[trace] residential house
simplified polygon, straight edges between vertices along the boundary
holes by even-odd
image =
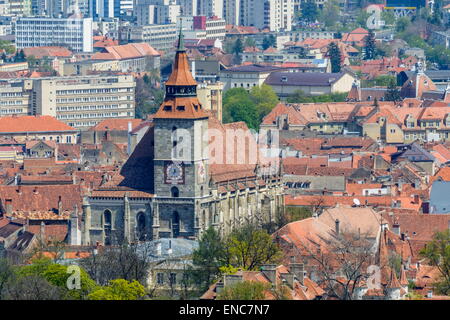
[[[343,93],[348,92],[351,90],[353,82],[358,80],[357,78],[347,72],[337,73],[298,73],[276,72],[272,72],[263,83],[270,85],[281,99],[285,99],[293,94],[297,91],[302,91],[308,95],[319,95],[335,93]]]

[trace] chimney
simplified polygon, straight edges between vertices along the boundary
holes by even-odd
[[[427,298],[433,298],[433,294],[432,290],[428,290],[427,294]]]
[[[419,199],[420,201],[419,195],[414,195],[414,204],[419,204]]]
[[[41,241],[45,241],[45,225],[44,221],[41,221],[40,228],[40,235]]]
[[[294,288],[294,281],[295,275],[292,273],[285,273],[281,274],[283,280],[287,282],[288,285],[292,288]]]
[[[405,234],[403,233],[399,234],[401,235],[401,240],[404,241],[405,241]],[[400,230],[399,229],[399,231],[400,231]]]
[[[400,231],[400,225],[398,221],[395,221],[393,225],[393,230],[392,230],[396,235],[400,236],[401,232]]]
[[[335,222],[335,231],[338,236],[340,232],[340,223],[339,219],[336,219]]]
[[[272,264],[262,265],[262,270],[261,270],[264,275],[272,284],[276,285],[276,265]]]
[[[168,245],[167,251],[167,255],[171,255],[172,253],[172,249],[171,240],[169,240]]]
[[[58,201],[58,215],[62,215],[62,210],[63,212],[62,207],[62,198],[63,197],[59,196]]]
[[[289,263],[289,268],[290,272],[296,276],[298,281],[299,281],[303,286],[305,273],[304,268],[304,264],[302,263],[291,263],[290,265]]]
[[[12,199],[6,199],[5,201],[6,213],[8,214],[12,214]]]

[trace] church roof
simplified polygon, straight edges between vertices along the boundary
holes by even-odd
[[[203,110],[201,105],[196,96],[183,95],[179,93],[175,93],[174,95],[166,96],[164,101],[159,109],[154,116],[154,119],[197,119],[208,118],[208,115]],[[186,51],[183,46],[183,36],[181,30],[180,31],[179,44],[172,73],[166,83],[166,86],[181,87],[191,86],[192,87],[196,87],[197,83],[194,79],[190,71]]]

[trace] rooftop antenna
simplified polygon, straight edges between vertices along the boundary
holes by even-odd
[[[360,206],[361,204],[359,199],[355,198],[354,197],[353,202],[355,206]]]

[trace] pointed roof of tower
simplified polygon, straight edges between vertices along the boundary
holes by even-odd
[[[165,99],[158,110],[153,117],[153,119],[205,119],[209,117],[207,113],[205,113],[200,103],[195,94],[197,83],[194,79],[190,71],[186,52],[184,48],[182,31],[180,30],[177,53],[176,54],[175,61],[172,73],[166,83],[166,88],[173,89],[174,93],[172,94],[166,94]],[[184,94],[185,90],[190,90],[188,95]]]
[[[166,83],[166,86],[196,86],[197,84],[192,75],[190,71],[187,55],[184,46],[184,38],[181,28],[180,30],[177,52],[176,55],[172,73]]]

